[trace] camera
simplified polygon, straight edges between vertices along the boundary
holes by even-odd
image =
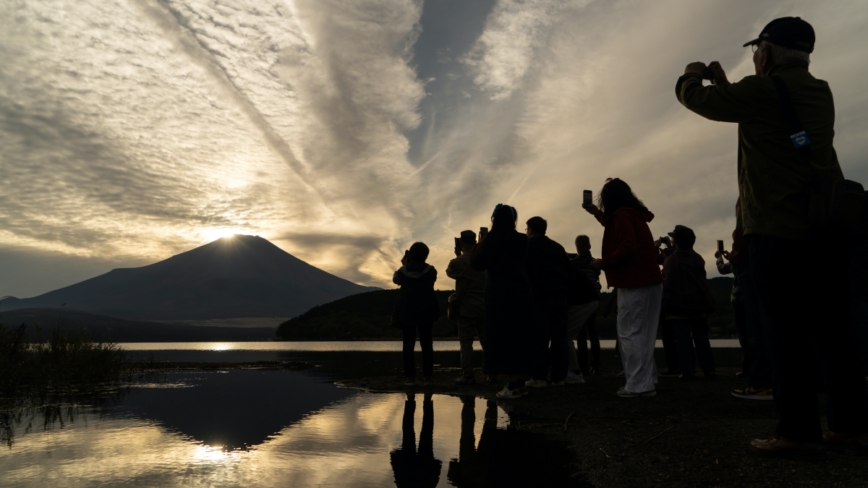
[[[713,72],[711,68],[707,67],[702,70],[701,76],[703,80],[713,80],[714,78]]]

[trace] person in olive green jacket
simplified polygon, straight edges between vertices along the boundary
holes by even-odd
[[[813,28],[800,18],[787,17],[770,22],[756,39],[743,45],[753,47],[756,74],[730,84],[720,64],[689,63],[676,85],[677,99],[688,109],[710,120],[738,123],[738,188],[742,205],[738,220],[750,245],[751,267],[765,315],[771,324],[769,341],[775,345],[774,397],[781,415],[774,438],[752,440],[751,447],[760,454],[779,456],[816,456],[823,453],[822,444],[868,449],[868,414],[866,385],[858,370],[857,354],[846,330],[848,273],[844,261],[803,267],[792,267],[810,250],[836,247],[832,252],[846,254],[847,246],[826,236],[813,235],[808,221],[811,183],[821,175],[835,181],[844,178],[833,145],[835,111],[829,84],[812,76],[808,67],[815,40]],[[826,373],[830,432],[822,432],[815,384],[810,381],[817,371],[817,355]],[[806,139],[790,139],[794,134],[773,80],[775,76],[785,84]],[[797,145],[809,145],[813,158],[804,158]],[[703,78],[712,78],[712,86],[703,86]]]
[[[475,384],[473,357],[473,345],[474,337],[478,338],[484,352],[484,328],[485,294],[487,275],[486,271],[477,271],[472,268],[470,262],[470,255],[476,244],[476,234],[470,230],[461,231],[459,240],[460,248],[456,249],[456,258],[450,261],[446,270],[447,276],[456,280],[456,292],[450,300],[458,300],[458,325],[460,349],[460,363],[463,374],[456,380],[456,384]]]

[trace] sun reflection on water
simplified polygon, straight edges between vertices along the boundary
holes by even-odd
[[[12,449],[0,455],[0,471],[11,485],[25,487],[46,486],[122,485],[127,486],[187,486],[191,484],[216,487],[241,486],[275,487],[282,486],[387,486],[395,484],[389,453],[401,446],[401,423],[405,405],[404,395],[361,394],[328,407],[284,428],[249,450],[226,450],[222,443],[206,444],[152,422],[128,417],[93,418],[46,432],[25,433],[23,425],[17,430],[17,440]],[[453,397],[438,396],[433,400],[437,410],[433,438],[434,456],[447,463],[458,455],[462,410],[461,400]],[[477,440],[481,435],[485,399],[475,399],[476,420],[473,430]],[[419,408],[415,413],[417,430],[422,424],[422,395],[418,395]],[[445,466],[438,486],[448,486]],[[502,424],[506,414],[498,407],[498,424]]]

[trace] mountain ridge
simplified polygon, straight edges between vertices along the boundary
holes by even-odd
[[[260,236],[236,235],[230,238],[222,238],[155,263],[136,268],[118,268],[101,275],[31,298],[6,298],[0,306],[4,310],[57,307],[66,302],[66,308],[92,313],[137,320],[206,319],[249,317],[293,317],[316,305],[374,289],[359,285],[321,270],[289,254]]]

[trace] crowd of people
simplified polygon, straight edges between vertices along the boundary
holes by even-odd
[[[731,392],[736,399],[775,400],[781,416],[774,437],[751,441],[752,450],[766,455],[815,455],[826,445],[868,449],[868,300],[864,235],[817,224],[818,183],[844,180],[833,145],[834,108],[829,85],[809,74],[808,65],[814,42],[814,29],[800,18],[788,17],[770,22],[752,45],[756,75],[731,84],[718,62],[689,64],[675,86],[678,100],[688,109],[710,120],[739,123],[737,223],[730,252],[719,246],[715,258],[719,273],[735,275],[731,301],[744,358],[741,374],[746,385]],[[608,179],[593,204],[586,200],[582,207],[603,226],[601,257],[592,258],[589,236],[577,236],[573,258],[561,245],[546,236],[547,222],[539,216],[528,219],[524,233],[517,231],[518,213],[513,206],[498,204],[491,215],[491,231],[479,236],[467,229],[456,241],[456,257],[448,265],[446,275],[456,280],[455,294],[450,299],[450,317],[458,320],[462,372],[458,384],[475,384],[472,343],[478,337],[484,353],[482,368],[490,383],[503,374],[508,380],[496,397],[509,400],[527,395],[532,388],[584,383],[584,374],[600,371],[599,344],[592,319],[600,303],[600,272],[616,293],[618,347],[625,385],[614,394],[623,398],[654,397],[659,375],[693,380],[697,361],[704,378],[716,377],[707,318],[716,305],[708,289],[704,259],[693,250],[696,239],[693,229],[680,225],[666,236],[655,240],[648,224],[655,218],[623,179]],[[417,330],[423,353],[423,382],[429,381],[434,369],[430,329],[439,312],[433,290],[437,272],[427,263],[428,247],[416,242],[407,252],[394,280],[402,289],[395,319],[404,332],[405,368],[408,384],[416,384],[413,351]],[[838,258],[851,266],[806,260],[806,253],[821,242],[839,247]],[[829,431],[822,432],[816,385],[822,385],[827,395]],[[667,370],[658,373],[654,352],[659,327],[663,342]],[[590,366],[586,338],[592,340]]]

